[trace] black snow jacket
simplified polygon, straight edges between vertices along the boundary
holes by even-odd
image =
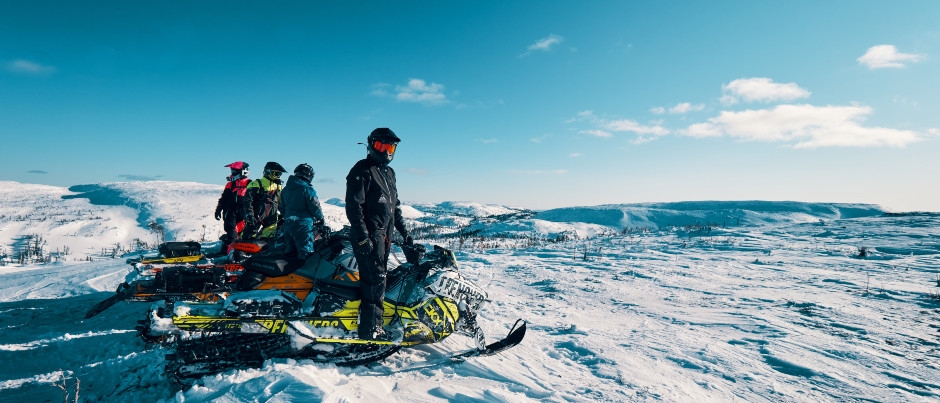
[[[385,243],[391,240],[393,227],[399,231],[404,239],[409,235],[405,227],[398,197],[395,172],[390,166],[378,164],[368,157],[357,162],[351,169],[347,176],[346,203],[345,210],[350,223],[351,239],[354,244],[359,244],[372,234],[372,244]]]

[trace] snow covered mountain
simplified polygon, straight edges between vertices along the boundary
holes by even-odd
[[[167,382],[162,372],[162,348],[148,348],[135,335],[134,326],[147,310],[146,304],[124,302],[87,321],[82,317],[88,308],[108,296],[132,269],[121,256],[152,248],[163,239],[216,242],[222,226],[211,217],[221,186],[174,182],[136,182],[54,187],[0,181],[0,401],[59,401],[65,393],[82,401],[399,401],[403,402],[484,401],[933,401],[940,397],[940,320],[940,214],[891,212],[873,205],[758,201],[655,203],[576,207],[539,211],[466,202],[406,203],[405,214],[423,243],[448,245],[456,251],[463,272],[486,289],[490,298],[479,318],[487,335],[505,335],[514,317],[526,318],[531,329],[522,344],[500,355],[446,365],[420,365],[473,344],[468,338],[453,336],[442,343],[405,350],[381,362],[352,368],[275,358],[259,369],[231,371],[203,378],[197,386],[184,390]],[[345,220],[341,199],[322,202],[328,225],[340,229]],[[20,257],[32,242],[42,253]]]

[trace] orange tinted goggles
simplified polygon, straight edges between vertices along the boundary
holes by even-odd
[[[390,144],[386,143],[376,140],[373,144],[373,148],[379,152],[385,153],[386,152],[390,153],[394,153],[398,144]]]

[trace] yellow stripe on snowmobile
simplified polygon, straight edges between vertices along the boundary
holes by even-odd
[[[354,344],[365,344],[392,345],[407,347],[425,343],[427,342],[419,341],[395,341],[373,340],[351,339],[335,339],[329,338],[325,339],[315,338],[313,342],[322,343]]]
[[[138,263],[145,264],[161,264],[184,263],[190,263],[198,261],[203,259],[204,255],[196,255],[192,256],[187,256],[167,258],[143,259]]]
[[[274,334],[287,332],[289,322],[300,321],[319,328],[334,328],[346,331],[352,331],[358,329],[357,319],[360,300],[348,301],[343,308],[324,316],[303,318],[256,318],[247,320],[243,318],[193,315],[176,316],[172,318],[173,324],[183,330],[203,330],[214,331],[237,330],[245,331],[244,326],[259,326]],[[415,333],[407,336],[415,336],[424,334],[437,340],[442,339],[453,332],[459,317],[458,305],[448,298],[437,297],[422,302],[412,307],[403,306],[384,301],[383,324],[388,325],[395,321],[413,322],[422,329],[410,329]],[[433,329],[421,323],[420,318],[423,314],[434,324]],[[348,342],[347,339],[329,339],[317,340],[327,342]],[[413,342],[418,345],[424,342]]]

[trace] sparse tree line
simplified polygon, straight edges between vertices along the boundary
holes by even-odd
[[[100,216],[100,212],[91,210],[78,210],[78,211],[42,213],[38,214],[25,214],[27,215],[16,214],[10,215],[0,214],[0,221],[11,221],[20,222],[24,221],[39,222],[53,221],[59,224],[63,224],[85,220],[102,220],[105,218]],[[36,206],[34,210],[42,210],[48,206]]]
[[[573,229],[552,235],[525,234],[515,233],[497,233],[483,234],[483,230],[477,226],[478,222],[473,222],[465,226],[458,227],[430,224],[419,225],[411,229],[413,236],[418,239],[439,240],[445,241],[446,246],[456,250],[466,248],[478,250],[501,248],[515,249],[542,246],[548,244],[556,244],[574,241],[589,241],[595,239],[604,239],[615,238],[619,236],[632,236],[647,235],[664,231],[682,234],[689,237],[710,235],[713,228],[719,227],[719,225],[710,223],[704,224],[698,223],[681,226],[671,226],[665,229],[659,229],[644,226],[632,227],[627,226],[618,230],[610,229],[588,237],[580,237]]]
[[[32,264],[41,264],[66,261],[73,251],[69,246],[56,247],[54,251],[49,245],[48,241],[38,234],[29,234],[23,236],[15,242],[10,252],[5,246],[0,246],[0,266],[5,266],[9,264],[27,265]],[[77,258],[73,260],[93,261],[97,258],[116,258],[127,253],[149,251],[157,248],[160,243],[150,243],[136,237],[126,245],[119,243],[102,247],[94,254],[86,255],[82,259]]]

